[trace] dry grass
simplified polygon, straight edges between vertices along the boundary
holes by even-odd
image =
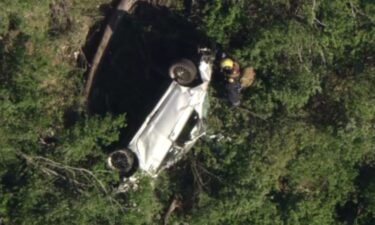
[[[94,24],[104,19],[104,16],[100,10],[101,4],[111,4],[110,0],[30,0],[26,1],[20,0],[5,0],[0,2],[0,8],[5,9],[0,11],[0,36],[2,40],[5,37],[18,36],[19,32],[27,37],[24,46],[27,57],[30,57],[30,63],[22,68],[24,75],[38,82],[35,92],[45,95],[44,101],[48,101],[45,105],[45,110],[48,115],[57,117],[68,108],[76,107],[80,107],[81,89],[83,88],[85,68],[78,67],[77,62],[77,58],[82,52],[82,48],[85,44],[89,31]],[[11,31],[8,30],[11,16],[16,16],[17,25],[15,29]],[[17,43],[13,40],[9,40],[8,48],[12,48],[12,43]],[[63,26],[61,30],[58,26]],[[53,27],[55,30],[51,33]],[[54,7],[54,4],[59,6]]]

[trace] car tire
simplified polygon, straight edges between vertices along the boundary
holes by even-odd
[[[190,85],[195,79],[197,75],[197,69],[193,62],[187,59],[181,59],[172,65],[169,70],[169,74],[172,79],[176,80],[177,83],[184,86]]]
[[[111,153],[108,158],[107,162],[109,167],[114,170],[118,171],[121,173],[126,173],[132,170],[133,167],[135,162],[135,155],[131,150],[127,149],[120,149],[122,150],[117,150]]]

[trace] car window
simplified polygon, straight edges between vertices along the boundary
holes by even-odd
[[[199,119],[199,115],[198,114],[194,109],[188,120],[185,126],[180,134],[176,140],[176,145],[183,147],[185,143],[191,139],[191,137],[190,135],[193,129],[196,125]]]
[[[190,116],[185,126],[175,142],[175,146],[169,151],[163,160],[163,161],[158,169],[162,168],[166,168],[175,163],[180,159],[185,152],[184,145],[187,142],[191,140],[191,136],[190,135],[193,129],[197,124],[199,117],[198,113],[194,110]]]

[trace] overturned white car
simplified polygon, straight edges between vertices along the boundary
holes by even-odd
[[[197,65],[187,59],[180,60],[172,65],[169,70],[170,76],[173,80],[166,91],[135,134],[126,148],[114,151],[109,155],[108,162],[109,167],[129,176],[137,169],[141,169],[151,176],[156,176],[163,169],[172,165],[180,159],[187,151],[191,149],[198,139],[205,134],[205,117],[207,116],[208,100],[207,96],[209,84],[211,80],[213,57],[211,53],[208,49],[200,49],[201,55]]]

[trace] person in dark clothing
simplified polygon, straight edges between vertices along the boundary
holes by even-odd
[[[241,75],[239,64],[233,60],[229,58],[223,58],[220,64],[221,71],[224,74],[227,81],[226,86],[227,92],[227,96],[230,103],[235,107],[239,106],[241,102],[240,89],[241,91],[241,78],[240,73]]]

